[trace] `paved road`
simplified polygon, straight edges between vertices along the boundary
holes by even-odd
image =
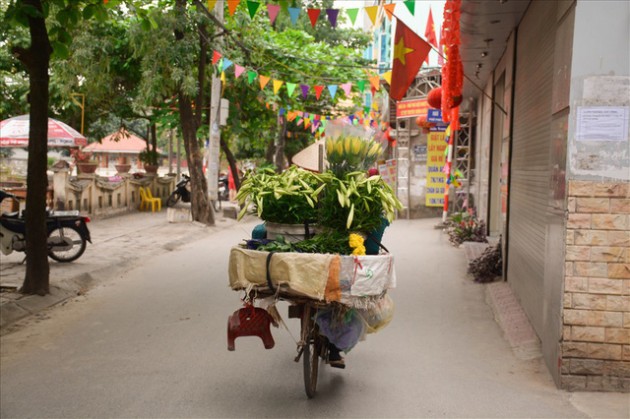
[[[246,223],[219,230],[195,242],[156,257],[149,256],[114,279],[63,305],[30,319],[16,331],[2,337],[0,375],[0,417],[414,417],[542,417],[565,418],[590,417],[629,417],[628,394],[569,393],[557,390],[541,360],[519,360],[506,343],[484,299],[484,286],[466,279],[462,250],[452,248],[438,230],[432,229],[435,220],[396,221],[386,233],[385,243],[396,256],[398,287],[392,294],[397,306],[394,321],[380,333],[371,335],[348,355],[346,370],[322,369],[318,394],[312,401],[304,396],[301,365],[294,363],[295,345],[289,332],[273,329],[276,347],[266,351],[257,338],[238,338],[235,353],[226,349],[226,317],[239,307],[239,296],[227,287],[227,258],[229,247],[246,237],[254,223]],[[287,320],[293,336],[297,336],[297,320]]]

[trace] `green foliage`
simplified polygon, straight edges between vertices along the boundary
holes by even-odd
[[[333,231],[328,231],[316,235],[309,239],[306,239],[295,243],[287,242],[283,236],[280,236],[276,239],[260,245],[255,249],[260,251],[277,252],[290,252],[332,254],[347,255],[352,254],[352,249],[349,245],[349,236],[347,232]]]
[[[379,228],[381,224],[381,216],[385,216],[389,222],[393,221],[396,209],[403,209],[402,205],[389,185],[378,175],[369,177],[363,172],[347,173],[343,179],[332,176],[327,184],[321,197],[318,222],[320,226],[340,231],[373,231]]]
[[[242,218],[252,205],[257,215],[264,220],[277,223],[302,223],[308,221],[313,221],[317,219],[316,203],[319,195],[324,187],[324,183],[328,175],[319,175],[294,166],[279,174],[270,169],[264,169],[246,174],[236,198],[242,208],[238,218]]]
[[[447,226],[447,233],[449,236],[449,240],[454,246],[458,246],[466,241],[481,242],[487,242],[486,235],[486,226],[483,220],[478,220],[471,211],[469,212],[462,212],[453,214],[449,218]]]
[[[138,158],[140,161],[146,164],[152,165],[156,165],[158,164],[159,154],[157,151],[153,150],[143,150],[143,151],[139,153]]]

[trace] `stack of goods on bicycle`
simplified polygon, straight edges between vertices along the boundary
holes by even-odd
[[[402,209],[402,205],[389,185],[377,174],[368,173],[382,152],[381,144],[370,137],[363,137],[344,130],[339,135],[327,137],[326,144],[327,170],[322,173],[315,173],[293,166],[279,174],[267,168],[246,174],[236,199],[242,207],[239,220],[249,211],[265,222],[255,228],[251,238],[231,250],[229,269],[230,286],[236,290],[266,288],[271,291],[278,289],[284,294],[306,297],[347,307],[373,311],[370,316],[384,323],[374,311],[382,307],[387,290],[396,286],[393,256],[387,252],[380,242],[384,229],[393,221],[396,210]],[[377,324],[369,330],[376,331]]]

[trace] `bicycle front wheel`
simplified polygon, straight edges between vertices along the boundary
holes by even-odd
[[[305,391],[308,398],[312,398],[315,396],[318,377],[319,355],[319,349],[317,344],[318,340],[318,328],[312,316],[312,307],[305,303],[302,320],[302,328],[301,333],[304,344],[302,358],[303,356],[303,367]]]

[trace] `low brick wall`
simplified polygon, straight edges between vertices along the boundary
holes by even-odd
[[[561,344],[561,387],[570,390],[607,391],[630,392],[630,183],[608,183],[572,180],[569,184],[565,280],[563,309],[563,336]]]
[[[163,204],[175,186],[175,176],[160,176],[148,174],[138,178],[128,174],[124,174],[119,176],[105,177],[94,174],[71,176],[66,169],[54,171],[53,179],[54,201],[53,208],[57,210],[79,210],[82,214],[104,218],[118,214],[137,210],[140,203],[139,187],[149,188],[157,199],[161,197]]]

